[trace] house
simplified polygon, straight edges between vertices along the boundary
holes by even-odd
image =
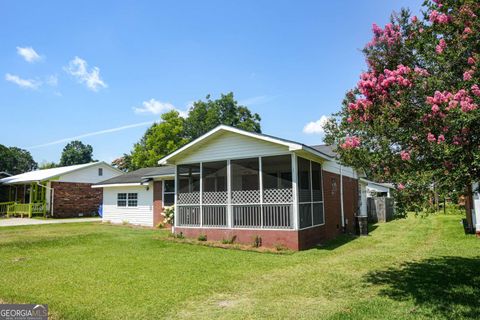
[[[128,223],[138,225],[153,227],[163,222],[162,212],[164,207],[172,206],[174,202],[175,187],[174,183],[175,169],[173,166],[157,167],[144,168],[131,172],[94,184],[92,188],[103,190],[102,221],[116,223]]]
[[[332,148],[328,146],[307,146],[303,144],[263,134],[254,133],[227,126],[221,125],[158,161],[160,165],[170,165],[174,167],[175,185],[175,218],[173,232],[188,237],[197,237],[204,234],[210,240],[234,239],[241,243],[252,243],[256,237],[266,246],[283,246],[295,250],[307,249],[332,238],[344,232],[354,232],[359,200],[359,175],[353,168],[342,166],[336,159]]]
[[[0,179],[0,184],[8,188],[9,202],[0,204],[0,214],[27,216],[40,215],[48,215],[57,218],[61,218],[81,216],[89,216],[97,214],[99,206],[102,202],[102,192],[91,188],[92,184],[123,174],[123,172],[103,162],[93,162],[91,163],[60,167],[33,171]]]
[[[392,220],[394,217],[394,200],[392,196],[392,191],[394,188],[393,184],[376,182],[363,178],[359,178],[360,192],[360,215],[364,216],[367,215],[370,222],[386,222]]]
[[[480,237],[480,196],[479,183],[474,183],[472,187],[472,197],[466,201],[467,207],[467,212],[471,212],[471,215],[467,214],[467,222],[471,225],[474,232]]]

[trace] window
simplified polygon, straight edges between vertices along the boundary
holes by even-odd
[[[200,191],[200,164],[196,163],[198,164],[180,165],[178,167],[178,176],[179,186],[178,193],[191,193]]]
[[[292,188],[291,157],[289,154],[284,156],[264,157],[263,156],[262,161],[263,185],[264,189],[283,189]]]
[[[118,193],[117,196],[117,206],[120,207],[137,207],[138,205],[138,194],[136,193]]]
[[[227,161],[219,161],[217,162],[208,162],[202,163],[203,185],[203,192],[218,192],[227,191]]]
[[[120,207],[126,207],[127,205],[127,194],[125,193],[118,193],[117,196],[117,206]]]
[[[136,193],[128,193],[128,207],[137,207],[138,203],[138,194]]]
[[[103,168],[98,168],[98,176],[103,176]]]
[[[175,180],[164,180],[163,183],[163,206],[166,207],[174,205],[175,191]]]
[[[255,190],[259,190],[259,158],[249,158],[251,159],[231,160],[232,180],[232,191],[240,191]]]

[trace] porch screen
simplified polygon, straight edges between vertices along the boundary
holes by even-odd
[[[189,164],[185,165],[179,165],[177,168],[178,189],[177,200],[177,208],[178,212],[176,214],[179,225],[199,226],[200,224],[200,164]]]
[[[249,159],[231,160],[231,196],[233,216],[233,226],[242,228],[249,227],[262,227],[261,216],[260,191],[259,158],[251,158]]]
[[[227,187],[227,161],[218,161],[216,162],[206,162],[202,163],[202,181],[203,185],[202,194],[202,225],[207,226],[227,226],[227,202],[228,198]]]
[[[317,225],[324,224],[323,200],[322,175],[322,169],[319,163],[298,157],[298,174],[299,196],[299,220],[300,228],[304,228]]]

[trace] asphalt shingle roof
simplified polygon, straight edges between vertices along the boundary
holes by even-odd
[[[151,167],[143,168],[130,172],[124,174],[104,181],[102,181],[94,185],[118,184],[129,183],[140,183],[145,178],[159,176],[172,175],[176,172],[174,166],[163,166],[161,167]]]

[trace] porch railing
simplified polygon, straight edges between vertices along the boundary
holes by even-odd
[[[0,215],[6,215],[7,213],[7,209],[9,205],[15,204],[16,203],[12,201],[10,202],[4,202],[0,203]]]
[[[27,216],[31,218],[34,215],[46,215],[46,202],[25,203],[25,204],[21,203],[17,203],[13,202],[6,206],[6,211],[7,217],[14,216],[18,216],[22,217]]]

